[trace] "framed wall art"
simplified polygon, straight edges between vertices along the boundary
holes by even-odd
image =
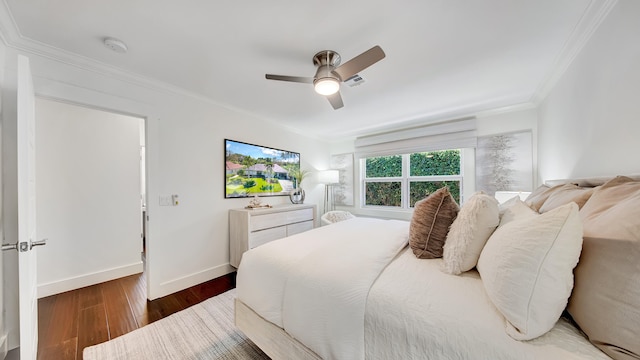
[[[354,206],[354,157],[353,153],[348,153],[346,154],[342,154],[332,155],[330,165],[331,169],[339,170],[339,183],[333,186],[333,199],[334,205],[349,206]]]
[[[517,132],[493,135],[478,138],[476,153],[476,190],[485,192],[493,196],[496,191],[521,191],[525,192],[532,191],[533,183],[533,166],[532,135],[531,131]]]

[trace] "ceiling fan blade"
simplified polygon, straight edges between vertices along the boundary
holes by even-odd
[[[303,77],[293,76],[279,75],[267,74],[265,75],[266,79],[284,81],[294,82],[305,83],[313,83],[314,78],[310,77]]]
[[[339,91],[333,94],[326,96],[328,100],[334,109],[335,110],[342,108],[344,105]]]
[[[334,71],[340,76],[343,81],[365,69],[377,62],[381,60],[386,56],[384,52],[380,47],[376,45],[374,47],[355,57],[343,64],[337,67]]]

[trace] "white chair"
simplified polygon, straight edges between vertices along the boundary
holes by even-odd
[[[341,221],[347,220],[355,217],[354,215],[347,211],[333,210],[335,211],[329,211],[323,215],[322,214],[321,220],[321,224],[324,225],[328,225]]]

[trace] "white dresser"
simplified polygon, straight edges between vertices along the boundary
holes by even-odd
[[[230,241],[230,265],[238,268],[243,253],[248,250],[274,240],[313,229],[315,224],[316,205],[294,204],[290,205],[277,205],[271,208],[263,209],[229,209]]]

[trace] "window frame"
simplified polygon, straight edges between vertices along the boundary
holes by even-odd
[[[412,182],[458,181],[460,182],[460,203],[464,202],[464,187],[465,179],[464,175],[465,163],[465,148],[452,149],[414,151],[410,153],[379,155],[365,156],[360,158],[360,208],[374,210],[401,211],[409,212],[413,210],[413,206],[410,206],[410,186]],[[445,151],[448,150],[458,150],[460,155],[460,175],[440,175],[418,176],[410,176],[410,155],[415,153],[428,152]],[[401,182],[401,203],[400,207],[383,205],[368,205],[366,201],[366,189],[367,183],[373,183],[376,182]],[[366,178],[366,159],[371,158],[389,156],[396,156],[400,155],[402,159],[402,171],[400,177],[378,177]]]

